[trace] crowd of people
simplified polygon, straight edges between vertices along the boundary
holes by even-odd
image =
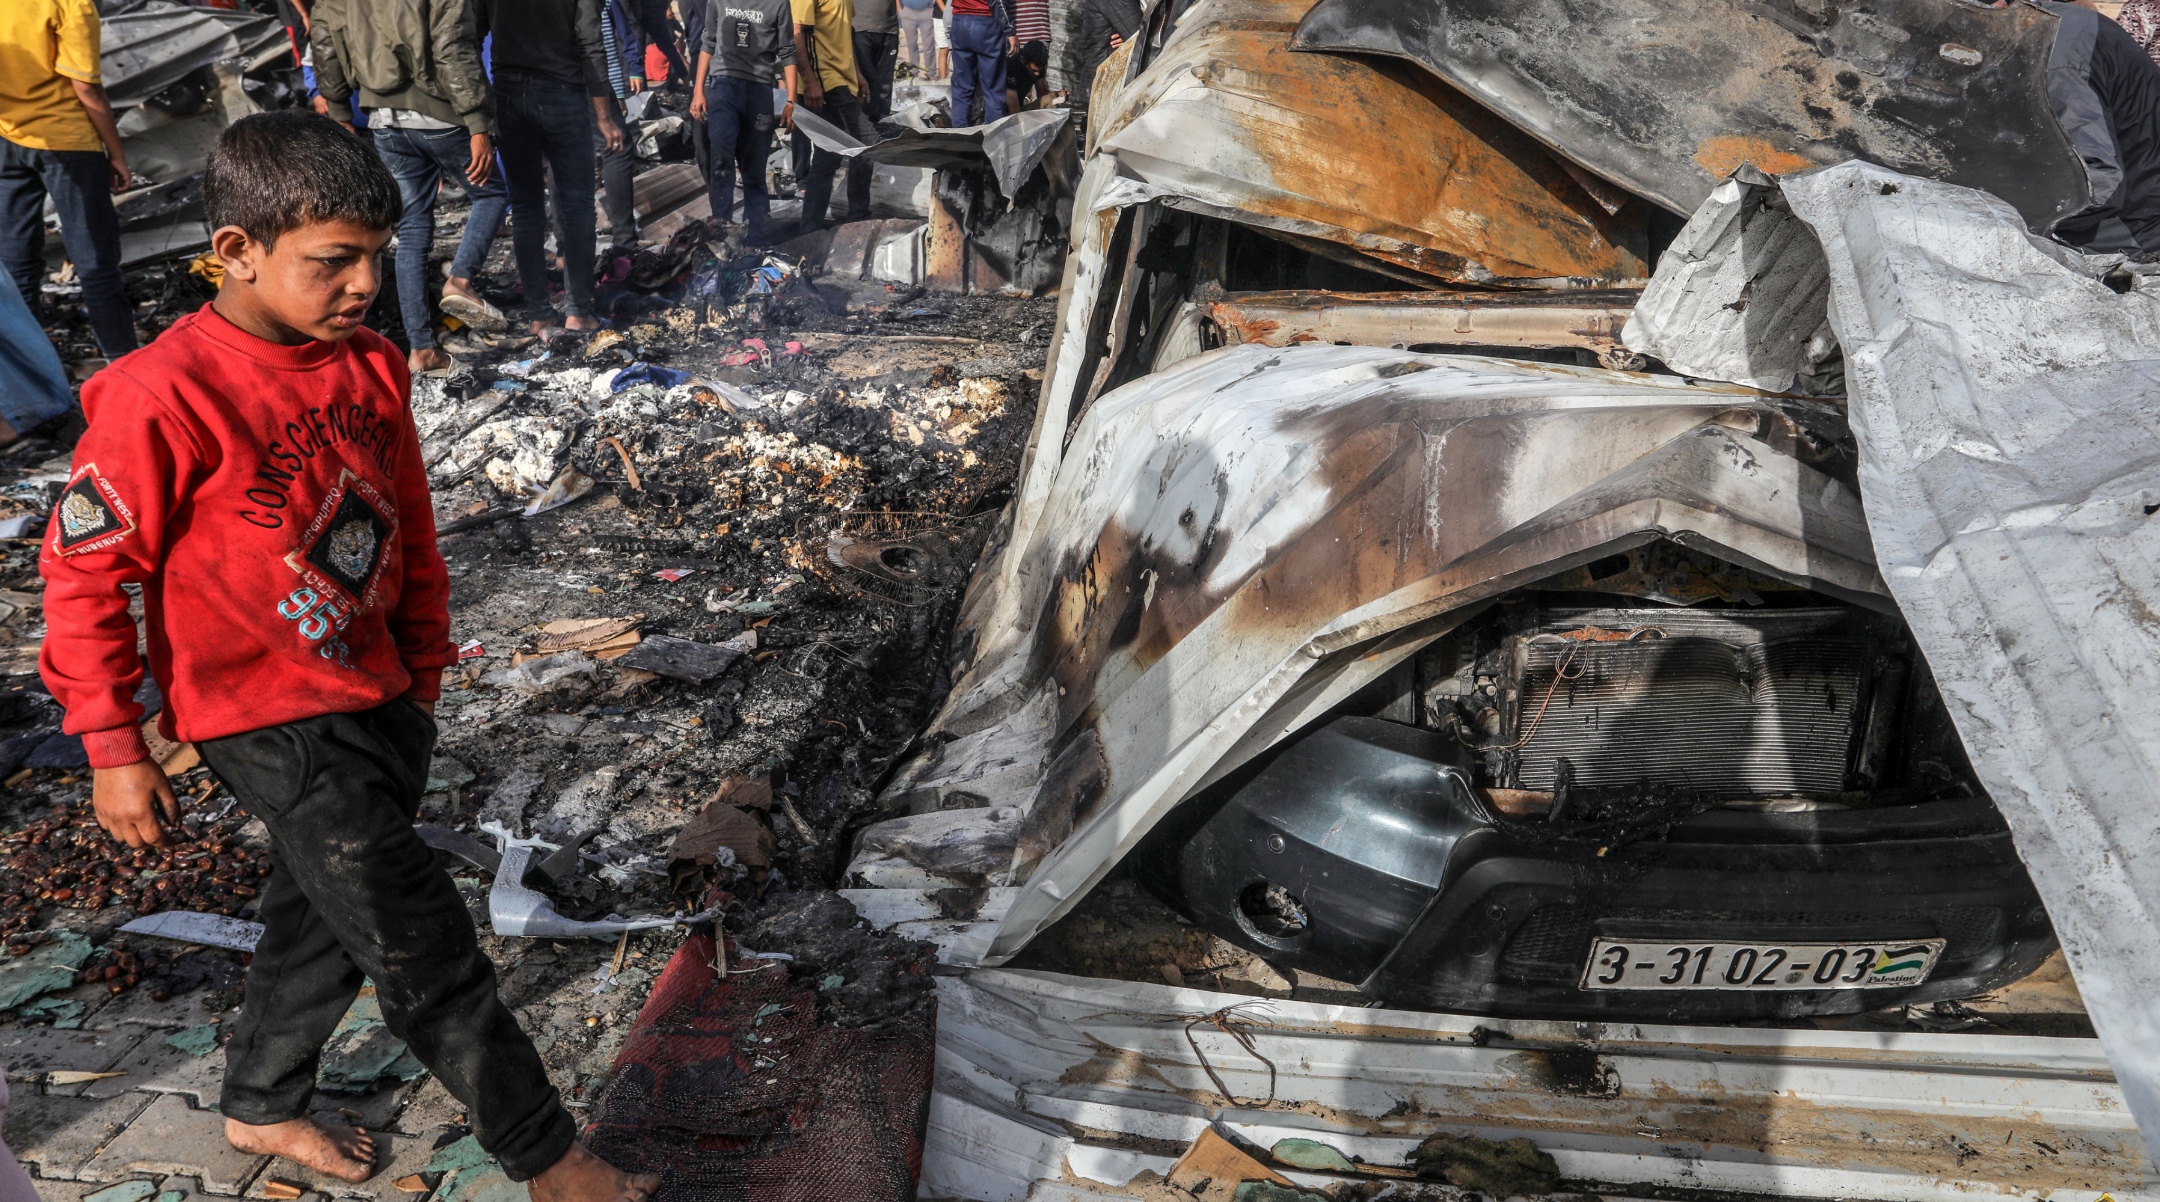
[[[952,125],[987,124],[1023,107],[1052,104],[1050,0],[274,0],[315,111],[367,142],[397,181],[404,204],[395,239],[396,287],[412,371],[446,375],[458,365],[436,342],[437,313],[490,333],[521,317],[532,331],[597,329],[592,283],[600,244],[595,199],[605,209],[609,246],[634,246],[640,237],[633,188],[640,120],[657,88],[686,97],[716,221],[737,222],[752,245],[870,215],[871,166],[789,138],[802,215],[784,227],[772,222],[767,168],[777,135],[806,110],[865,142],[892,113],[895,79],[949,80]],[[98,351],[109,360],[135,349],[138,338],[124,290],[115,196],[135,186],[100,75],[101,27],[95,0],[11,0],[0,7],[0,46],[10,66],[0,85],[0,252],[9,288],[0,294],[0,331],[36,329],[47,276],[44,205],[51,200]],[[1140,0],[1086,0],[1080,16],[1072,103],[1083,106],[1094,69],[1141,26]],[[66,377],[40,361],[4,370],[44,380],[22,400],[0,401],[0,420],[23,429],[68,408]],[[507,218],[525,310],[503,314],[483,296],[474,279]],[[431,290],[429,271],[438,198],[454,187],[471,206],[445,277]],[[837,210],[832,193],[844,161],[847,181]]]

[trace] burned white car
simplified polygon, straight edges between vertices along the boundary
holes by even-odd
[[[959,615],[950,697],[855,845],[846,892],[869,919],[936,940],[949,966],[927,1197],[1111,1196],[1211,1125],[1256,1146],[1325,1131],[1346,1175],[1411,1158],[1420,1123],[1535,1136],[1575,1179],[1868,1198],[2069,1188],[2139,1192],[2153,1177],[2129,1114],[2156,1100],[2138,1077],[2118,1088],[2090,1038],[2047,1049],[1825,1034],[1813,1020],[1972,998],[2028,977],[2066,941],[2088,997],[2136,930],[2149,832],[2111,802],[2122,781],[2063,788],[2026,766],[2062,719],[1999,694],[2043,665],[2006,651],[2032,631],[2079,629],[2004,577],[1983,591],[2005,614],[1972,618],[1974,580],[1924,556],[1974,532],[2051,528],[2059,508],[1983,518],[1985,489],[1915,486],[1947,454],[2022,463],[1973,425],[2069,361],[2045,339],[1977,347],[1936,310],[1978,304],[2044,330],[2046,304],[2100,315],[2077,353],[2108,364],[2159,346],[2141,277],[2038,237],[2089,200],[2076,155],[2043,110],[2052,17],[1939,0],[1877,5],[1778,4],[1704,23],[1666,5],[1620,5],[1655,60],[1627,65],[1630,88],[1663,66],[1698,84],[1671,113],[1599,114],[1554,57],[1583,4],[1386,6],[1322,0],[1164,3],[1098,76],[1057,328],[1028,460]],[[1051,957],[1028,951],[1105,891],[1152,896],[1207,933],[1256,956],[1279,987],[1255,1010],[1144,963],[1106,970],[1133,931],[1094,916]],[[1709,77],[1776,70],[1802,81],[1725,142],[1701,106],[1755,104]],[[2075,1131],[2073,1157],[2016,1156],[2016,1114]],[[1971,127],[1983,101],[2017,112],[2012,166]],[[1807,1121],[1720,1124],[1798,1090],[1821,1110]],[[2111,449],[2090,459],[2112,487],[2147,473]],[[1074,1194],[1010,1187],[1034,1171]],[[1929,96],[1964,107],[1896,115]],[[2130,366],[2094,395],[2122,401]]]

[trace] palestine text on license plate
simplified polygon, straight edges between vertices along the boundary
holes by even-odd
[[[1892,943],[1785,944],[1702,943],[1684,944],[1668,941],[1626,941],[1602,938],[1595,941],[1582,979],[1582,988],[1597,990],[1816,990],[1911,986],[1927,979],[1947,941],[1932,939]]]

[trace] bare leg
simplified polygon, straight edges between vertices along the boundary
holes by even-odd
[[[245,1153],[278,1155],[303,1166],[352,1183],[364,1182],[375,1172],[376,1147],[371,1137],[361,1128],[320,1124],[310,1117],[258,1126],[227,1119],[226,1136],[232,1146]]]
[[[661,1184],[657,1174],[630,1174],[617,1169],[592,1154],[580,1143],[573,1143],[563,1157],[532,1180],[528,1187],[532,1202],[648,1202]]]

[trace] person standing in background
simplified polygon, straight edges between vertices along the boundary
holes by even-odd
[[[1137,35],[1146,20],[1139,0],[1083,0],[1079,28],[1079,72],[1073,88],[1073,107],[1084,120],[1090,101],[1096,75],[1102,63],[1128,39]]]
[[[564,264],[565,328],[592,331],[603,324],[593,311],[596,230],[594,174],[595,130],[605,151],[619,151],[625,139],[616,123],[598,0],[484,0],[479,36],[493,36],[492,57],[502,161],[511,202],[514,245],[530,328],[537,335],[553,324],[547,277],[547,176],[552,171],[556,222]]]
[[[634,190],[638,123],[628,115],[628,101],[645,89],[645,42],[621,0],[604,0],[602,31],[609,69],[609,86],[614,98],[614,114],[624,133],[619,148],[603,151],[600,162],[603,202],[609,221],[610,247],[634,248],[639,239]]]
[[[0,448],[13,443],[24,433],[72,409],[74,402],[67,376],[53,346],[22,299],[10,274],[0,271]],[[0,1157],[0,1178],[6,1177],[6,1160]],[[0,1202],[10,1202],[4,1189],[0,1187]],[[0,1108],[5,1104],[4,1086],[0,1086]]]
[[[949,0],[951,13],[948,31],[951,49],[951,80],[950,109],[953,128],[992,123],[1006,115],[1006,60],[1019,49],[1007,0]],[[979,121],[974,118],[974,104],[979,96],[983,110]]]
[[[477,329],[502,330],[506,318],[474,290],[473,282],[501,226],[508,203],[506,190],[494,177],[493,92],[481,65],[474,0],[315,0],[310,38],[319,90],[334,114],[345,114],[356,104],[368,116],[374,148],[399,185],[403,207],[397,238],[396,282],[411,371],[421,374],[448,374],[456,363],[436,345],[428,293],[428,260],[433,242],[437,199],[446,181],[456,179],[472,206],[440,297],[443,310]]]
[[[2160,0],[2126,0],[2116,20],[2131,37],[2156,63],[2160,65]]]
[[[950,12],[943,0],[933,0],[933,37],[936,47],[937,62],[936,78],[949,80],[951,72],[951,46],[949,34]]]
[[[1010,9],[1013,25],[1013,35],[1017,43],[1014,53],[1033,42],[1042,42],[1047,50],[1052,42],[1052,25],[1048,0],[1005,0]]]
[[[136,349],[138,343],[121,271],[119,225],[111,195],[127,190],[131,178],[113,112],[100,78],[101,22],[93,0],[0,0],[0,50],[8,66],[0,72],[0,257],[26,303],[35,309],[43,295],[45,233],[43,208],[48,197],[58,211],[64,244],[81,285],[83,304],[102,355],[110,360]]]
[[[768,238],[769,200],[765,169],[774,131],[773,90],[777,84],[789,98],[779,117],[792,124],[797,78],[792,9],[789,0],[710,0],[690,112],[692,119],[706,121],[711,141],[710,209],[716,221],[726,222],[733,218],[735,171],[741,169],[746,239],[753,244]]]
[[[899,32],[899,57],[926,77],[936,78],[938,74],[936,51],[934,0],[897,0],[897,13]]]
[[[898,23],[897,0],[857,0],[852,28],[856,60],[867,89],[862,98],[863,109],[872,122],[885,120],[891,114],[893,85],[898,45]]]
[[[863,144],[879,141],[879,134],[866,115],[861,98],[868,90],[853,53],[853,3],[849,0],[792,0],[797,59],[802,68],[803,104]],[[828,212],[834,178],[840,166],[841,156],[820,148],[815,150],[803,188],[801,228],[806,231],[829,226]],[[845,222],[868,219],[871,165],[859,158],[848,161]]]
[[[669,0],[629,0],[636,6],[636,12],[648,43],[658,49],[668,64],[670,79],[688,85],[692,80],[692,73],[682,49],[678,48],[669,15]]]

